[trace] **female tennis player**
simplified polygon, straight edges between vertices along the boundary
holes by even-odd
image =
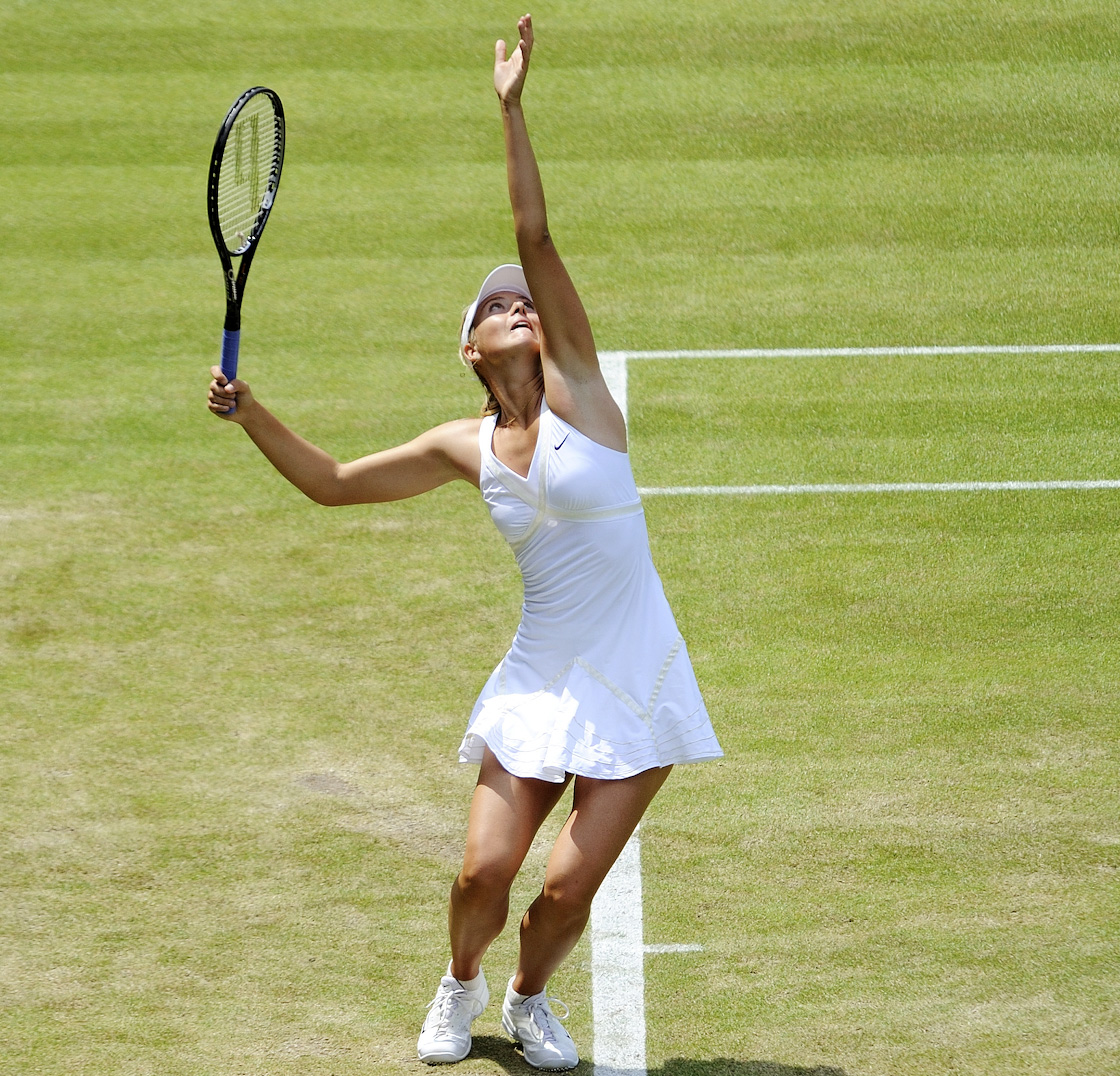
[[[510,543],[524,577],[523,615],[511,647],[480,692],[459,750],[459,760],[480,765],[469,814],[463,864],[449,895],[450,960],[417,1041],[420,1060],[433,1064],[461,1061],[471,1050],[471,1026],[490,1000],[480,961],[507,921],[511,885],[542,823],[574,780],[572,808],[551,851],[540,892],[521,919],[519,960],[502,1002],[501,1023],[533,1067],[562,1071],[578,1064],[578,1050],[552,1009],[546,984],[586,928],[593,897],[673,765],[721,756],[688,656],[650,557],[644,517],[627,456],[625,422],[603,379],[588,318],[549,234],[543,190],[520,102],[534,38],[528,14],[518,22],[519,43],[508,57],[505,41],[496,42],[494,76],[503,121],[510,198],[520,263],[492,271],[463,315],[459,354],[487,388],[485,415],[438,425],[405,444],[342,465],[286,428],[261,405],[243,380],[226,381],[216,366],[209,389],[209,410],[241,426],[276,468],[307,496],[324,505],[375,503],[415,496],[458,478],[478,487],[498,529]]]

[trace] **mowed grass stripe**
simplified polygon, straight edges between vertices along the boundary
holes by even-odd
[[[976,355],[821,358],[650,361],[628,364],[628,396],[633,453],[639,484],[646,488],[895,484],[1030,481],[1102,481],[1120,476],[1119,386],[1113,376],[1110,354],[1041,354],[1010,360],[1001,355]]]

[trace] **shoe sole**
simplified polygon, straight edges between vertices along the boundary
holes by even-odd
[[[470,1055],[470,1047],[468,1050],[460,1056],[424,1057],[418,1055],[420,1061],[430,1066],[454,1064],[464,1060]]]
[[[468,1042],[466,1050],[461,1054],[454,1056],[449,1053],[440,1054],[436,1053],[425,1056],[418,1051],[418,1057],[421,1062],[430,1065],[439,1065],[454,1064],[465,1060],[470,1054],[473,1044],[473,1039]]]

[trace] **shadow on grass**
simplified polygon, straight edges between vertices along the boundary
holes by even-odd
[[[667,1061],[659,1067],[642,1070],[612,1070],[612,1076],[653,1076],[847,1076],[841,1068],[824,1065],[812,1067],[795,1066],[764,1060],[740,1060],[725,1058],[698,1060],[676,1058]],[[491,1060],[512,1076],[523,1076],[540,1071],[527,1065],[508,1039],[498,1036],[474,1036],[471,1057]],[[584,1060],[571,1072],[578,1076],[592,1076],[594,1069],[593,1061]]]

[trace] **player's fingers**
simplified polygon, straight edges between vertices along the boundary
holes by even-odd
[[[207,401],[209,409],[216,414],[223,416],[233,411],[238,406],[238,394],[242,387],[247,388],[243,383],[239,383],[236,379],[232,382],[227,382],[220,372],[209,385]]]
[[[505,62],[507,58],[506,43],[504,40],[500,39],[495,42],[495,61],[497,65]]]
[[[214,396],[209,399],[208,407],[211,412],[219,417],[232,419],[240,415],[245,404],[245,400],[236,397]]]
[[[226,379],[219,365],[213,365],[210,370],[211,376],[214,382],[221,384],[225,383]]]

